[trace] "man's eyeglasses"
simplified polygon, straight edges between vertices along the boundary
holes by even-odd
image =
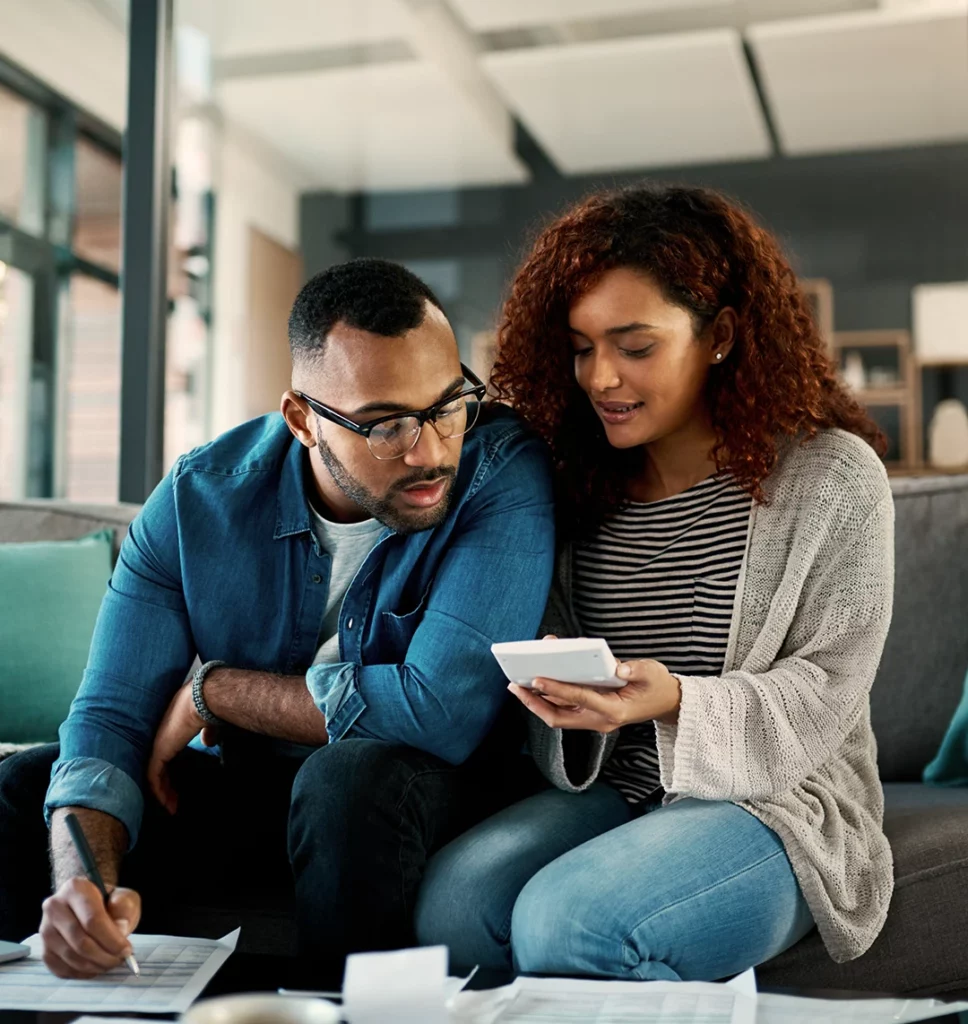
[[[381,417],[360,425],[302,392],[294,392],[299,398],[303,399],[316,414],[366,438],[370,452],[377,459],[383,461],[401,458],[415,447],[425,423],[430,422],[440,439],[454,439],[462,436],[472,429],[478,418],[481,403],[486,395],[486,386],[471,370],[461,364],[467,387],[423,410]]]

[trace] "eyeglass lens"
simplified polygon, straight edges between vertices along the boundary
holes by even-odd
[[[402,457],[415,446],[421,430],[421,424],[415,416],[406,416],[386,421],[373,428],[368,437],[369,448],[377,459],[385,460]],[[477,402],[471,403],[464,397],[460,398],[439,408],[435,418],[429,421],[442,439],[453,439],[465,434],[475,425],[480,407]]]

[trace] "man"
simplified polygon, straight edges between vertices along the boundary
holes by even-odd
[[[131,526],[101,609],[84,678],[57,746],[39,747],[0,764],[0,936],[16,940],[37,927],[41,900],[50,889],[43,854],[49,821],[54,893],[44,903],[40,926],[47,964],[60,977],[92,977],[118,964],[141,917],[141,891],[152,925],[172,904],[214,905],[251,900],[293,870],[302,952],[334,958],[353,950],[390,947],[410,939],[410,910],[427,856],[460,831],[518,794],[500,788],[492,771],[501,751],[492,731],[507,694],[490,643],[535,636],[551,579],[554,542],[550,474],[543,448],[503,407],[479,408],[485,387],[460,364],[454,335],[433,293],[408,270],[383,261],[357,260],[315,276],[296,298],[289,324],[294,376],[278,414],[251,421],[181,458]],[[83,872],[64,825],[69,809],[79,816],[111,894],[106,908]],[[196,655],[203,665],[182,685]]]

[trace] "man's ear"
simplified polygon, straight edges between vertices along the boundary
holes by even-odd
[[[312,448],[316,446],[317,442],[313,426],[313,415],[307,403],[291,390],[287,390],[282,397],[280,409],[290,431],[296,439],[307,448]]]

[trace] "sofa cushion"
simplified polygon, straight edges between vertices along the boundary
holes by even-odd
[[[885,785],[885,829],[895,858],[895,890],[884,929],[869,951],[855,961],[837,965],[828,957],[816,930],[788,951],[756,969],[761,986],[843,990],[968,998],[968,789],[941,789],[915,784]]]
[[[968,476],[940,478],[901,478],[892,480],[896,514],[896,575],[894,613],[882,660],[871,694],[872,723],[878,743],[878,759],[881,778],[887,782],[920,782],[922,771],[937,752],[960,699],[968,662],[968,485]]]
[[[67,540],[79,538],[104,529],[112,530],[115,556],[127,532],[128,526],[141,507],[133,504],[101,505],[82,505],[56,500],[39,499],[12,503],[0,503],[0,544],[48,540]]]
[[[85,538],[71,541],[43,541],[0,545],[0,704],[3,708],[2,740],[17,742],[54,740],[80,682],[86,662],[95,622],[112,566],[112,532],[102,531]]]

